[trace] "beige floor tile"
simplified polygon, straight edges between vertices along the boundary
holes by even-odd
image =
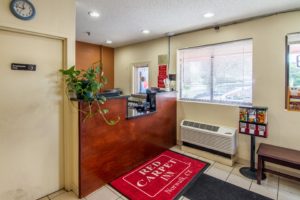
[[[47,196],[51,199],[55,199],[54,198],[65,193],[67,192],[64,190],[60,190],[58,191],[53,193]]]
[[[209,166],[204,172],[204,174],[208,174],[208,172],[211,166]]]
[[[185,197],[184,196],[182,200],[191,200],[189,198]]]
[[[207,173],[210,168],[215,164],[215,161],[207,159],[208,158],[205,158],[198,156],[198,160],[199,160],[209,163],[209,165],[204,172],[205,173]]]
[[[188,152],[183,152],[183,154],[192,158],[198,159],[200,158],[196,155]]]
[[[188,152],[181,151],[180,147],[178,145],[176,146],[175,146],[169,149],[171,150],[193,158],[196,159],[206,162],[207,162],[211,165],[205,170],[207,172],[211,166],[216,162],[196,155]]]
[[[283,178],[280,177],[279,179],[278,200],[300,200],[300,183],[295,181],[290,180]]]
[[[79,198],[72,192],[66,192],[64,193],[63,193],[53,198],[55,200],[79,200]]]
[[[251,185],[252,180],[249,179],[235,174],[233,173],[231,173],[228,178],[227,181],[228,182],[232,184],[243,188],[249,190]]]
[[[250,191],[257,193],[270,198],[273,199],[277,199],[277,190],[278,189],[267,186],[259,186],[255,183],[253,182],[251,186]]]
[[[202,157],[199,156],[188,152],[184,152],[184,155],[186,155],[193,158],[204,161],[205,162],[207,162],[211,164],[211,165],[215,163],[215,161],[210,160],[206,158]]]
[[[206,158],[201,157],[191,153],[182,151],[178,145],[176,146],[175,146],[169,149],[175,151],[179,153],[183,154],[196,159],[201,160],[205,162],[207,162],[211,164],[211,165],[214,164],[215,161],[210,160]]]
[[[245,167],[250,167],[248,165],[244,165],[237,163],[234,165],[234,168],[231,173],[235,175],[239,176],[245,179],[245,180],[249,180],[251,183],[253,180],[248,178],[244,176],[240,173],[240,168]]]
[[[271,174],[267,174],[267,179],[262,181],[262,185],[258,185],[255,180],[253,181],[247,178],[240,174],[239,169],[246,166],[239,163],[235,164],[233,168],[216,162],[211,160],[194,155],[187,152],[183,152],[178,145],[171,148],[171,150],[178,152],[197,159],[202,160],[206,162],[211,163],[211,166],[203,173],[213,176],[222,180],[226,180],[230,183],[236,185],[245,189],[250,189],[252,191],[268,197],[273,199],[284,200],[300,200],[300,186],[299,182],[295,182],[284,178],[280,178],[280,182],[278,176],[276,176]],[[188,200],[187,198],[182,196],[179,200]]]
[[[184,196],[181,196],[181,198],[180,196],[178,200],[183,200]]]
[[[279,190],[284,190],[288,192],[300,194],[300,184],[299,182],[284,178],[280,177],[279,180]]]
[[[284,191],[280,191],[282,192],[279,192],[278,196],[278,200],[300,200],[300,195],[295,194]]]
[[[198,159],[202,161],[206,162],[210,164],[207,169],[206,169],[204,173],[205,173],[214,165],[215,161],[207,159],[208,158],[205,158],[198,156]]]
[[[107,187],[109,189],[118,196],[120,197],[123,196],[121,193],[109,185],[108,184],[104,186]],[[124,198],[125,198],[125,197],[124,196]]]
[[[210,169],[206,172],[205,173],[211,176],[215,177],[224,181],[226,181],[226,180],[231,172],[233,168],[229,166],[224,165],[216,162]]]
[[[117,199],[118,200],[129,200],[129,199],[123,196],[122,196]]]
[[[181,146],[178,145],[171,147],[170,150],[180,153],[184,153],[183,152],[180,147]]]
[[[231,172],[233,169],[233,167],[229,166],[216,162],[213,166],[213,167],[224,170],[225,171]]]
[[[103,186],[103,187],[94,192],[86,197],[86,200],[115,200],[119,198],[120,197],[107,187]]]
[[[179,145],[175,145],[172,147],[168,149],[172,149],[170,150],[176,149],[180,150],[181,149]]]
[[[262,181],[260,186],[255,182],[257,181],[253,181],[250,188],[251,191],[258,193],[264,196],[266,196],[273,199],[277,199],[278,189],[278,176],[267,174],[267,179]]]
[[[216,162],[215,161],[207,159],[207,158],[202,157],[198,156],[198,159],[203,161],[206,162],[207,162],[212,165]]]
[[[262,181],[262,183],[266,183],[266,184],[277,188],[278,190],[279,177],[277,175],[266,173],[267,178],[266,179]],[[254,182],[256,182],[255,180]]]
[[[232,174],[234,174],[239,176],[244,177],[240,172],[240,170],[239,172],[240,168],[244,167],[248,167],[249,166],[238,164],[238,163],[234,165],[234,170],[233,168]],[[253,180],[251,179],[250,179],[248,180]]]

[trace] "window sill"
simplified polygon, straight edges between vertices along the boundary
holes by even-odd
[[[198,101],[194,100],[196,101],[181,99],[178,98],[177,101],[183,103],[191,103],[204,104],[213,105],[224,106],[235,107],[246,106],[250,106],[253,104],[227,104],[215,102],[210,102]]]

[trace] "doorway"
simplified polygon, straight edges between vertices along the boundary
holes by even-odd
[[[148,64],[142,64],[137,65],[134,65],[134,71],[133,88],[133,93],[138,94],[142,94],[146,93],[146,91],[149,87],[149,69]]]

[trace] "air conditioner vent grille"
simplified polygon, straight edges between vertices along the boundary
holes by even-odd
[[[227,154],[234,155],[237,149],[237,129],[235,128],[226,127],[213,125],[209,125],[204,123],[196,122],[188,120],[183,120],[181,124],[181,141],[198,146],[198,147],[202,147],[220,152]]]
[[[220,127],[206,124],[196,122],[186,121],[187,120],[183,121],[183,125],[186,126],[190,127],[203,129],[215,132],[219,132],[218,131]]]

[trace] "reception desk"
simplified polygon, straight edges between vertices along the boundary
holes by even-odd
[[[120,176],[161,153],[176,144],[176,92],[166,92],[156,94],[156,111],[154,112],[137,115],[134,117],[129,117],[128,106],[128,96],[122,96],[108,99],[104,107],[109,109],[110,111],[107,117],[113,119],[119,116],[121,120],[115,125],[111,126],[106,124],[103,119],[98,115],[84,121],[85,115],[79,111],[79,196],[83,197],[89,194]],[[87,106],[88,102],[79,102],[79,109],[84,110]]]

